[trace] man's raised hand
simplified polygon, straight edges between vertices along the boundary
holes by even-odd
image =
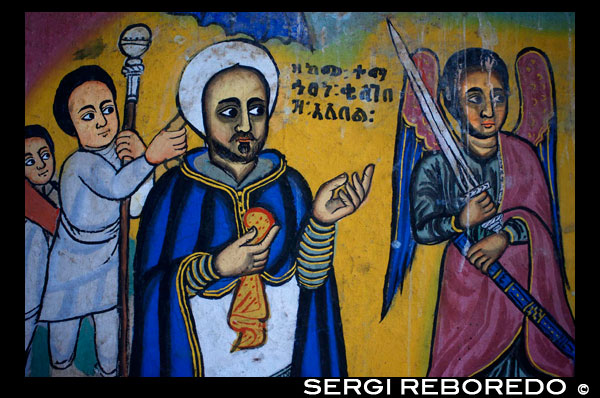
[[[175,131],[169,131],[163,130],[155,136],[146,151],[145,155],[148,162],[152,164],[157,165],[167,160],[183,154],[187,151],[187,144],[186,127]]]
[[[324,183],[318,190],[313,203],[312,216],[319,222],[323,224],[332,224],[353,213],[360,208],[367,198],[369,193],[375,166],[369,163],[364,170],[362,178],[359,178],[358,173],[354,172],[350,180],[348,179],[348,175],[344,173],[337,177]],[[346,193],[342,188],[345,187]]]

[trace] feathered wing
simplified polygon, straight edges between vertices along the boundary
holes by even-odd
[[[539,159],[542,164],[547,183],[549,188],[552,208],[553,234],[554,241],[561,266],[561,273],[568,287],[568,281],[565,274],[563,256],[562,236],[560,224],[556,169],[557,118],[555,88],[552,67],[546,54],[537,48],[529,47],[520,51],[515,62],[515,73],[520,101],[519,117],[513,133],[528,140],[535,147]]]
[[[399,109],[392,178],[392,188],[393,192],[392,203],[391,238],[388,266],[384,283],[381,319],[385,317],[398,290],[402,291],[403,282],[407,273],[410,269],[416,246],[416,242],[413,238],[410,222],[409,187],[413,167],[420,158],[423,151],[439,149],[429,124],[423,115],[420,106],[409,82],[405,74]],[[418,69],[427,88],[435,99],[439,80],[439,62],[435,53],[428,49],[418,49],[412,56],[414,62]]]

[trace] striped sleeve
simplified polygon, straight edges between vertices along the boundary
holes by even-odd
[[[335,238],[335,225],[325,226],[320,224],[311,217],[301,236],[297,260],[297,280],[300,285],[309,289],[315,289],[324,284],[327,278],[333,262],[333,258]]]
[[[503,230],[507,232],[510,238],[510,244],[527,243],[529,240],[528,231],[526,226],[524,222],[518,219],[514,218],[510,218],[504,223]]]
[[[184,285],[188,296],[190,297],[195,295],[202,291],[207,286],[220,278],[214,270],[213,261],[213,257],[211,254],[203,253],[195,253],[186,258],[181,265],[186,267],[184,271]]]

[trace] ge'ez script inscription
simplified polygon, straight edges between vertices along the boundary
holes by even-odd
[[[303,68],[302,64],[291,64],[292,74],[300,75],[291,84],[292,94],[298,98],[292,98],[292,113],[309,116],[318,120],[340,120],[356,122],[373,122],[376,104],[381,103],[390,103],[394,101],[393,89],[382,87],[380,83],[384,81],[387,74],[386,68],[374,67],[366,69],[361,65],[357,65],[353,70],[343,69],[334,65],[327,65],[320,67],[306,63]],[[351,103],[358,99],[366,105],[357,106],[334,103],[339,98]]]

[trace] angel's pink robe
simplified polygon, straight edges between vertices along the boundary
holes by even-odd
[[[532,365],[546,373],[560,377],[574,376],[574,363],[563,354],[513,304],[488,276],[484,275],[464,258],[453,245],[449,243],[444,256],[430,367],[428,374],[434,377],[468,377],[482,370],[499,358],[511,345],[522,329],[528,358]],[[499,134],[504,174],[504,188],[499,211],[504,213],[504,218],[518,217],[528,226],[529,244],[509,245],[499,261],[540,303],[574,339],[574,322],[567,301],[553,239],[550,193],[539,161],[530,146],[514,136]]]

